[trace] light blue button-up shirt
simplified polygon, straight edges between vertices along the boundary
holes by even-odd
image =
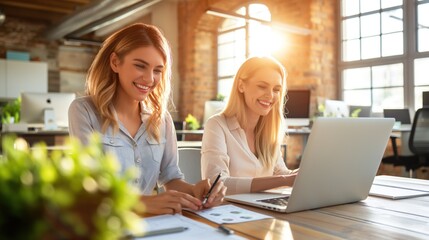
[[[94,132],[99,132],[102,136],[104,150],[115,153],[121,165],[121,173],[132,167],[136,167],[139,173],[134,182],[140,189],[142,194],[151,194],[157,183],[160,187],[174,179],[184,179],[183,175],[178,166],[177,140],[173,123],[171,116],[167,112],[161,123],[161,138],[159,143],[147,134],[145,122],[149,119],[150,112],[143,110],[141,114],[142,123],[134,139],[116,116],[119,124],[119,131],[113,135],[113,130],[110,126],[103,135],[101,129],[102,123],[101,118],[90,97],[86,96],[74,100],[69,108],[69,127],[70,135],[76,137],[81,140],[83,144],[87,144],[89,135]]]

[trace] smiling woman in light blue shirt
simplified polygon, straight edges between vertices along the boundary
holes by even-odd
[[[144,24],[133,24],[116,32],[107,38],[94,60],[88,72],[86,87],[87,96],[76,99],[69,108],[69,126],[70,134],[80,139],[83,143],[87,142],[90,134],[94,132],[102,133],[104,150],[114,152],[121,164],[122,171],[136,167],[139,171],[138,177],[134,181],[141,191],[141,200],[146,206],[146,212],[157,214],[181,212],[183,207],[190,208],[196,210],[205,207],[211,207],[221,203],[225,195],[226,189],[221,182],[217,184],[212,191],[207,203],[203,205],[201,201],[210,189],[209,180],[204,180],[194,185],[185,182],[178,166],[178,158],[176,136],[171,117],[167,110],[170,93],[171,53],[166,39],[156,27]],[[163,193],[156,195],[150,195],[157,184],[167,190]]]

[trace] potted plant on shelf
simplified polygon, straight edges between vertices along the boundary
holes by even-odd
[[[139,208],[137,191],[128,183],[134,173],[128,172],[120,177],[118,171],[119,165],[113,154],[104,153],[98,135],[93,135],[89,145],[83,147],[77,139],[69,138],[63,150],[54,150],[49,153],[45,143],[40,143],[29,149],[25,140],[8,137],[3,139],[3,154],[0,158],[0,236],[6,239],[117,239],[124,233],[125,229],[135,231],[140,224],[139,218],[132,210]]]

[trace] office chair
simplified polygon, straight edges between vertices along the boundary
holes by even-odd
[[[183,121],[175,121],[173,122],[174,124],[175,130],[184,130],[185,128],[186,123]],[[185,139],[184,134],[180,134],[176,133],[177,141],[184,141]]]
[[[179,163],[179,167],[182,172],[185,176],[185,181],[189,183],[194,184],[202,180],[201,173],[201,149],[199,148],[178,148]]]
[[[427,164],[427,159],[425,162],[424,151],[426,151],[429,155],[429,127],[428,123],[429,119],[429,108],[425,108],[427,109],[417,110],[411,129],[410,136],[408,140],[408,145],[413,155],[399,155],[398,150],[396,139],[399,137],[393,134],[390,138],[391,142],[393,151],[393,156],[384,157],[382,160],[382,163],[387,164],[393,164],[393,166],[404,166],[409,173],[409,178],[413,177],[413,171],[414,171]],[[422,120],[425,116],[426,120]],[[412,151],[411,147],[414,149]]]
[[[426,108],[421,108],[416,111],[413,122],[410,134],[409,142],[408,142],[410,150],[418,157],[418,161],[420,165],[425,166],[429,166],[429,107],[424,107]]]

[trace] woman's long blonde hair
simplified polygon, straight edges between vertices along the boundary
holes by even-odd
[[[279,101],[275,104],[270,112],[266,116],[260,117],[255,129],[255,147],[258,158],[264,166],[270,168],[275,165],[280,153],[280,145],[284,135],[283,128],[283,116],[284,97],[286,93],[286,72],[282,64],[275,59],[270,57],[250,57],[241,66],[236,74],[228,102],[222,113],[227,117],[236,117],[241,127],[244,128],[247,126],[246,112],[246,105],[243,93],[239,93],[239,80],[245,82],[254,76],[255,72],[261,69],[269,68],[279,72],[282,79],[282,86],[281,95]]]
[[[155,88],[143,102],[146,108],[153,111],[146,125],[147,130],[150,136],[159,141],[161,121],[164,114],[166,112],[171,90],[170,82],[171,76],[171,52],[168,42],[158,28],[154,26],[141,23],[137,23],[124,28],[116,32],[106,39],[91,65],[89,69],[86,81],[86,93],[91,97],[94,104],[102,118],[102,131],[105,132],[109,126],[112,126],[115,132],[120,128],[111,107],[119,84],[118,74],[111,69],[110,62],[110,55],[115,52],[121,62],[126,55],[137,48],[151,46],[155,47],[163,57],[165,67],[161,79]]]

